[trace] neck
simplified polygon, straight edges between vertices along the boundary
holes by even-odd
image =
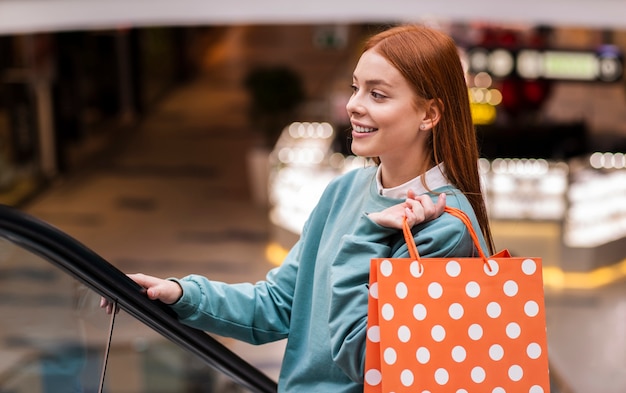
[[[391,188],[399,186],[425,173],[434,166],[434,165],[427,161],[425,161],[417,165],[410,165],[406,160],[396,165],[390,163],[381,161],[381,182],[384,188]]]

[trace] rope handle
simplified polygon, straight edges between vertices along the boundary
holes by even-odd
[[[446,206],[444,211],[449,214],[459,218],[464,223],[468,230],[475,246],[481,258],[487,266],[489,266],[487,257],[482,250],[480,244],[478,237],[469,218],[465,212],[456,208]],[[406,215],[403,220],[403,235],[408,248],[410,257],[414,260],[420,261],[420,258],[411,229],[408,224]]]

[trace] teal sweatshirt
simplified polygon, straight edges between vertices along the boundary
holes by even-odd
[[[366,335],[369,269],[371,257],[409,257],[401,230],[382,227],[369,219],[367,213],[379,211],[403,201],[379,195],[375,182],[376,167],[367,167],[351,171],[333,180],[327,187],[303,228],[301,237],[288,254],[282,265],[269,271],[265,280],[255,283],[226,284],[193,274],[177,281],[183,289],[183,296],[172,306],[182,323],[222,336],[232,337],[252,344],[261,344],[287,338],[287,343],[278,384],[278,392],[303,393],[354,393],[363,391],[364,359]],[[474,256],[476,252],[468,231],[459,219],[444,213],[440,218],[413,227],[416,244],[421,257],[453,257]],[[433,199],[442,192],[447,192],[447,205],[461,209],[468,214],[481,241],[481,248],[488,252],[470,203],[458,189],[446,186],[433,191]]]

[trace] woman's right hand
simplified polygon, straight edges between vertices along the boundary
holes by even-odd
[[[370,213],[368,216],[375,222],[380,225],[391,228],[402,229],[403,225],[403,221],[405,216],[410,227],[418,224],[436,219],[443,214],[446,204],[446,193],[440,194],[436,203],[433,202],[430,196],[426,194],[420,195],[416,195],[413,190],[409,190],[405,202],[393,206],[379,212]]]
[[[182,289],[178,283],[171,280],[163,279],[139,273],[137,274],[128,274],[127,276],[144,288],[149,299],[154,300],[158,300],[166,304],[172,304],[179,300],[182,295]],[[113,304],[103,297],[100,303],[100,307],[105,309],[108,314],[113,313]]]

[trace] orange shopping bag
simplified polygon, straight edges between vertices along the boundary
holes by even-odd
[[[405,223],[404,234],[411,258],[392,259],[376,258],[371,260],[370,285],[365,367],[364,393],[435,393],[439,392],[470,393],[549,393],[548,359],[541,258],[511,257],[506,250],[488,258],[484,254],[468,217],[458,209],[446,208],[446,212],[462,220],[470,232],[481,257],[473,258],[419,258],[410,228]]]

